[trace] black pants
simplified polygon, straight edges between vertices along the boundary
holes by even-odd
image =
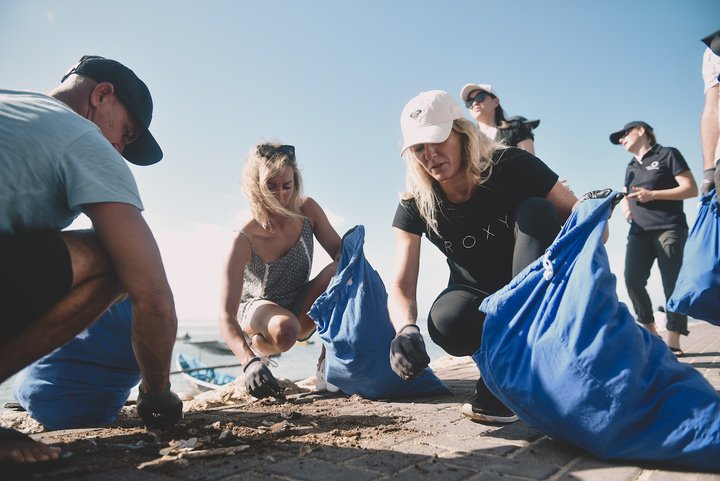
[[[491,294],[481,291],[470,274],[460,266],[454,265],[448,287],[435,300],[428,315],[428,330],[433,341],[448,353],[454,356],[472,355],[480,346],[485,315],[477,309],[484,298]],[[515,231],[516,236],[512,262],[512,273],[515,277],[526,267],[541,256],[557,235],[561,227],[555,208],[549,201],[541,198],[528,198],[517,207]]]

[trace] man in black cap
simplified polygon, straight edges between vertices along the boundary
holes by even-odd
[[[703,161],[703,180],[701,184],[701,193],[705,194],[716,187],[716,191],[720,189],[720,171],[717,167],[720,160],[720,55],[720,30],[702,39],[707,47],[703,55],[703,61],[702,72],[704,84],[705,103],[701,119],[701,141]]]
[[[177,324],[174,302],[155,239],[141,213],[143,206],[132,174],[123,157],[137,165],[150,165],[162,159],[162,151],[148,129],[154,109],[148,87],[128,68],[116,61],[95,56],[85,56],[63,76],[61,84],[47,95],[30,92],[0,90],[0,272],[0,382],[66,342],[93,322],[114,302],[128,294],[134,307],[133,346],[142,374],[137,410],[147,427],[172,426],[182,415],[182,403],[170,389],[169,374]],[[57,459],[60,450],[36,443],[13,430],[0,430],[0,465],[18,465]],[[92,220],[93,230],[62,231],[82,212]]]
[[[643,121],[632,121],[610,136],[611,143],[620,144],[633,155],[626,169],[625,188],[628,195],[620,202],[626,219],[631,225],[628,237],[624,273],[627,290],[639,323],[656,334],[652,304],[646,288],[652,266],[656,259],[661,276],[666,302],[672,295],[682,262],[684,246],[688,235],[688,228],[683,208],[683,200],[696,196],[698,192],[696,183],[682,154],[676,148],[658,145],[652,126]],[[688,335],[686,315],[667,311],[668,346],[678,357],[683,355],[680,345],[680,335]]]

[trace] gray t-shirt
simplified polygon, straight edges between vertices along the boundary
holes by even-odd
[[[41,230],[60,230],[68,226],[83,210],[83,204],[106,202],[120,202],[143,208],[134,178],[124,159],[103,135],[96,125],[80,116],[63,103],[43,94],[0,89],[0,234],[12,234]]]

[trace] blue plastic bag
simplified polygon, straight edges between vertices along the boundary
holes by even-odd
[[[342,254],[336,275],[332,278],[326,290],[313,304],[309,313],[318,326],[318,333],[326,348],[327,381],[336,386],[346,394],[358,394],[368,399],[395,398],[449,394],[450,390],[428,367],[415,379],[404,381],[392,371],[389,358],[390,345],[395,335],[387,308],[387,293],[380,277],[365,258],[363,250],[365,228],[359,224],[344,236],[342,244]]]
[[[688,237],[684,251],[683,263],[672,295],[668,302],[668,310],[675,312],[679,312],[720,326],[720,209],[718,205],[717,193],[711,192],[701,198],[700,206],[697,217]]]
[[[27,367],[19,377],[14,394],[18,401],[34,419],[53,430],[99,426],[112,423],[127,400],[131,390],[140,381],[141,375],[133,351],[131,339],[132,309],[128,299],[110,307],[98,320],[68,343]]]
[[[616,278],[611,272],[602,237],[611,209],[612,196],[606,199],[588,200],[578,206],[544,256],[529,266],[504,288],[486,299],[479,308],[486,313],[481,349],[473,355],[490,390],[527,424],[556,439],[575,444],[602,459],[658,461],[679,467],[707,470],[720,470],[720,397],[703,376],[690,366],[679,362],[661,339],[636,324],[627,308],[616,296]]]

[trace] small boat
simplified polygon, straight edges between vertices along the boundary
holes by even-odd
[[[221,372],[217,372],[214,368],[208,367],[193,357],[183,353],[179,353],[177,357],[177,366],[180,373],[184,380],[192,387],[202,392],[216,389],[233,381],[235,377]]]

